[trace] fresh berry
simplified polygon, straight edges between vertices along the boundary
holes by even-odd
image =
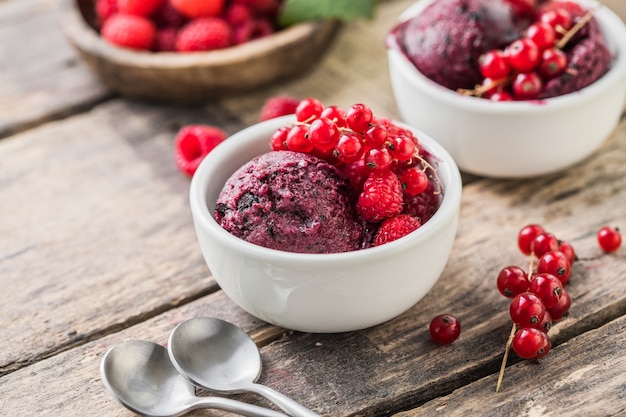
[[[188,18],[183,15],[174,8],[169,0],[165,0],[161,7],[157,9],[156,13],[153,15],[153,19],[157,27],[164,28],[179,28],[188,22]]]
[[[567,241],[560,241],[559,244],[558,251],[564,254],[570,265],[570,266],[573,265],[576,260],[576,254],[574,249],[571,243]]]
[[[163,0],[117,0],[118,10],[123,13],[141,16],[145,17],[149,17],[155,13],[163,4]]]
[[[298,121],[303,122],[309,122],[321,116],[321,114],[324,108],[323,104],[318,100],[314,98],[304,98],[296,107],[295,113]]]
[[[536,44],[540,51],[553,47],[555,43],[556,39],[556,34],[554,28],[546,23],[539,22],[532,24],[526,29],[525,36],[527,39],[531,39]]]
[[[564,289],[559,300],[559,303],[546,310],[548,311],[551,317],[553,322],[559,321],[560,320],[567,315],[571,306],[571,298],[567,291]]]
[[[525,39],[519,39],[511,43],[505,50],[510,66],[516,70],[523,73],[533,70],[538,65],[540,58],[539,49],[535,42],[530,39],[523,38]]]
[[[511,265],[506,267],[501,270],[497,277],[497,287],[501,294],[508,298],[512,298],[527,291],[529,287],[529,281],[526,272],[518,266]]]
[[[551,342],[549,336],[543,331],[533,328],[522,328],[516,332],[511,345],[516,354],[523,359],[538,359],[545,356],[551,350]]]
[[[308,137],[308,127],[304,125],[294,125],[290,130],[287,135],[286,142],[287,148],[292,151],[297,152],[309,153],[314,149],[314,145],[311,142]]]
[[[541,299],[532,293],[528,292],[524,292],[514,297],[510,305],[509,311],[511,318],[515,324],[521,327],[531,327],[542,320],[546,310],[546,308]]]
[[[557,251],[559,246],[557,238],[553,234],[546,232],[538,234],[531,243],[531,250],[535,256],[539,258],[549,251]]]
[[[427,174],[422,170],[417,167],[413,167],[407,169],[402,173],[400,178],[405,195],[406,194],[413,196],[420,194],[426,190],[429,184],[429,180]]]
[[[214,17],[218,16],[222,13],[224,6],[224,0],[169,0],[174,8],[184,15],[191,19],[206,17]]]
[[[164,52],[169,52],[176,51],[176,40],[178,32],[177,28],[170,27],[166,27],[157,29],[155,39],[153,50],[157,51]]]
[[[418,229],[421,225],[418,219],[406,214],[400,214],[386,219],[382,222],[375,235],[373,243],[375,247],[398,239]]]
[[[263,121],[286,115],[294,114],[297,106],[300,101],[298,98],[286,95],[278,95],[280,96],[275,96],[268,99],[263,106],[260,114],[259,121]]]
[[[493,80],[498,80],[507,77],[511,72],[511,67],[504,52],[500,50],[491,50],[480,56],[478,62],[480,71],[483,77]]]
[[[175,138],[175,160],[176,164],[181,171],[187,175],[192,176],[203,159],[220,143],[226,139],[227,135],[224,131],[216,127],[204,125],[187,125],[180,129]]]
[[[320,117],[312,122],[309,127],[308,136],[309,139],[316,149],[324,151],[330,151],[336,147],[340,134],[339,130],[335,123],[328,118]]]
[[[228,5],[224,14],[225,20],[230,24],[234,26],[240,25],[245,23],[251,21],[252,17],[252,13],[246,5],[240,2],[233,2]]]
[[[277,13],[281,3],[277,0],[239,0],[247,6],[257,14],[269,16],[273,16]]]
[[[442,345],[452,344],[459,336],[461,331],[461,325],[458,319],[452,314],[446,313],[438,315],[432,319],[429,328],[430,338],[435,342]]]
[[[95,11],[98,18],[98,22],[100,25],[113,15],[118,12],[117,0],[96,0],[95,5]]]
[[[513,96],[505,91],[497,91],[499,92],[495,92],[488,97],[491,101],[501,101],[499,102],[506,101],[512,101],[514,100]]]
[[[390,171],[386,171],[381,173],[374,172],[370,174],[365,182],[356,207],[358,212],[366,221],[373,222],[379,222],[387,218],[401,213],[403,206],[403,196],[401,183],[396,174]]]
[[[345,112],[342,108],[337,106],[332,105],[324,108],[319,117],[325,117],[333,121],[339,127],[345,127],[346,125],[345,116]]]
[[[567,55],[562,50],[554,48],[548,48],[542,52],[541,59],[538,68],[539,73],[546,79],[554,78],[562,73],[566,70],[568,64]]]
[[[103,38],[110,43],[123,47],[141,50],[150,50],[154,44],[156,32],[155,26],[149,19],[139,16],[120,13],[116,13],[104,22],[101,32]]]
[[[537,98],[542,89],[543,85],[542,80],[537,73],[530,71],[532,72],[518,73],[513,80],[512,89],[515,97],[519,99],[526,100]]]
[[[543,23],[547,24],[554,28],[557,33],[562,34],[566,31],[571,28],[573,24],[573,20],[572,16],[570,12],[563,8],[553,8],[542,13],[539,17],[539,21]]]
[[[287,143],[287,138],[290,128],[285,126],[278,129],[272,134],[270,142],[271,146],[274,151],[284,150],[288,150]]]
[[[517,241],[518,247],[523,254],[527,255],[531,255],[532,251],[531,245],[536,236],[540,234],[545,232],[544,228],[537,224],[530,224],[523,227],[518,233]]]
[[[505,2],[509,4],[515,15],[520,16],[527,16],[533,14],[537,5],[537,0],[505,0]]]
[[[361,140],[356,134],[350,132],[346,132],[340,135],[338,142],[334,151],[335,156],[342,162],[347,163],[353,163],[361,159],[363,155],[363,146]]]
[[[180,29],[176,42],[176,47],[179,52],[189,52],[206,51],[224,48],[230,46],[231,32],[230,26],[221,18],[207,17],[193,20]]]
[[[373,172],[377,172],[381,173],[389,170],[393,162],[392,156],[387,148],[383,147],[384,148],[373,148],[367,151],[364,156],[364,160],[367,167],[371,169]]]
[[[603,226],[597,233],[597,240],[600,247],[604,252],[609,253],[615,252],[621,245],[622,240],[620,232],[618,228],[614,228],[609,226]]]
[[[356,132],[363,133],[367,131],[370,126],[373,120],[373,114],[370,108],[363,104],[355,104],[350,106],[346,112],[346,120],[347,126]]]
[[[395,160],[400,161],[409,161],[415,156],[416,152],[416,147],[414,143],[410,138],[403,135],[399,135],[394,137],[387,142],[387,147],[391,155]]]
[[[562,251],[549,251],[540,257],[537,263],[537,274],[547,273],[552,275],[559,279],[562,284],[566,284],[569,280],[571,275],[571,264],[567,256]]]
[[[530,282],[529,291],[538,297],[546,308],[550,308],[557,305],[564,290],[562,282],[558,278],[551,274],[547,273],[539,273],[534,275]]]

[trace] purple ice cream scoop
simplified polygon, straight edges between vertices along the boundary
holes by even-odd
[[[364,227],[350,199],[348,181],[336,167],[312,155],[288,151],[272,151],[257,157],[243,166],[228,179],[217,200],[214,215],[217,222],[230,233],[251,243],[269,248],[298,253],[336,253],[360,249],[365,236]]]

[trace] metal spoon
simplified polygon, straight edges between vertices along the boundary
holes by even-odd
[[[195,395],[195,387],[176,371],[172,365],[166,349],[160,345],[145,341],[127,341],[116,345],[107,351],[101,361],[100,370],[103,382],[108,391],[127,408],[136,413],[146,416],[155,417],[178,416],[197,408],[213,408],[228,411],[250,417],[288,417],[283,414],[269,409],[222,397],[199,397]]]
[[[214,318],[203,317],[188,320],[176,326],[169,338],[168,350],[173,366],[191,382],[205,389],[220,393],[237,392],[251,392],[264,396],[293,417],[321,417],[319,415],[272,389],[255,382],[261,373],[261,359],[259,350],[254,341],[240,328],[228,322]]]

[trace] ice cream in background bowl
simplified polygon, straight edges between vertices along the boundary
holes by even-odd
[[[295,123],[295,117],[287,116],[256,124],[235,134],[216,147],[203,161],[194,175],[190,188],[191,210],[200,247],[209,269],[224,292],[237,304],[251,314],[269,323],[297,331],[331,333],[357,330],[380,324],[401,314],[423,298],[439,278],[449,258],[456,232],[460,207],[461,185],[459,170],[450,155],[431,137],[407,125],[418,137],[422,146],[437,159],[437,175],[444,191],[440,206],[431,218],[410,234],[380,246],[346,251],[333,251],[332,247],[356,239],[357,222],[342,203],[342,179],[331,176],[322,182],[319,189],[314,185],[301,192],[285,191],[283,210],[314,210],[316,215],[336,217],[328,220],[330,228],[306,233],[303,239],[313,239],[308,243],[293,241],[293,246],[315,244],[315,239],[326,240],[331,253],[302,253],[265,247],[234,235],[215,221],[220,209],[218,200],[233,173],[238,172],[235,177],[250,177],[243,182],[255,192],[239,187],[231,188],[232,196],[245,205],[246,199],[264,195],[264,190],[254,184],[258,170],[274,170],[278,179],[285,178],[293,184],[303,180],[291,168],[299,166],[305,177],[313,177],[330,169],[305,154],[289,155],[288,151],[270,151],[270,137],[278,128]],[[281,226],[288,229],[295,220],[288,217]],[[279,158],[267,157],[268,152],[285,154]],[[255,222],[255,213],[246,214],[247,221]],[[234,224],[240,224],[242,219],[233,219]],[[319,209],[315,205],[330,206]]]
[[[460,94],[460,90],[472,90],[482,79],[477,67],[478,57],[487,50],[500,48],[523,36],[524,29],[533,22],[533,17],[512,14],[509,3],[503,0],[420,0],[405,11],[387,37],[389,69],[394,96],[403,120],[436,138],[451,154],[462,171],[478,175],[499,178],[523,178],[558,172],[590,156],[610,135],[618,123],[626,98],[626,26],[610,9],[593,1],[577,0],[569,5],[594,11],[592,20],[569,42],[577,49],[568,53],[570,62],[576,62],[577,69],[547,82],[537,99],[501,102]]]

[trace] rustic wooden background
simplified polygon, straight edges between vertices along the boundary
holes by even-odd
[[[374,20],[345,24],[332,46],[308,75],[284,84],[194,107],[176,107],[123,99],[105,88],[86,68],[61,34],[54,0],[0,0],[0,336],[6,345],[0,351],[0,414],[10,416],[131,416],[106,393],[97,369],[102,354],[115,343],[129,339],[148,339],[163,344],[175,324],[201,314],[223,318],[242,326],[261,345],[264,369],[260,381],[327,416],[437,415],[594,415],[626,415],[626,361],[623,351],[626,323],[626,250],[603,256],[595,244],[594,232],[604,224],[626,225],[626,117],[601,149],[590,158],[561,173],[534,179],[510,181],[466,177],[458,234],[448,266],[429,295],[399,318],[368,330],[334,335],[305,334],[274,328],[246,314],[225,297],[209,274],[197,245],[187,201],[189,180],[177,172],[172,160],[172,140],[179,127],[188,123],[216,124],[231,133],[255,122],[264,100],[279,93],[317,97],[327,104],[369,103],[380,116],[399,117],[390,88],[382,39],[411,0],[381,1]],[[500,394],[493,392],[509,328],[508,303],[495,289],[495,275],[505,265],[525,262],[514,248],[517,229],[529,222],[541,223],[560,237],[571,241],[584,259],[575,265],[569,291],[573,299],[571,315],[552,329],[554,350],[540,363],[510,359]],[[433,316],[446,310],[458,316],[464,328],[460,339],[451,346],[438,347],[427,339],[427,324]],[[607,4],[626,19],[624,0],[606,0]],[[196,411],[193,415],[225,415],[219,412]],[[256,397],[243,396],[248,401],[269,405]]]

